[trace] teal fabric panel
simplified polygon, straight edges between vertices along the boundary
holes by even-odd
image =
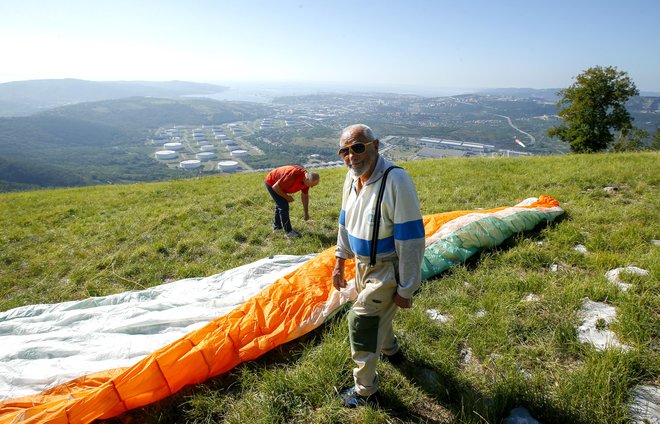
[[[531,230],[542,221],[552,220],[563,213],[563,211],[548,213],[532,209],[526,209],[502,218],[492,216],[488,216],[468,224],[448,236],[438,240],[426,248],[422,265],[422,279],[427,280],[457,264],[463,262],[476,253],[481,250],[498,246],[508,238],[517,233]]]

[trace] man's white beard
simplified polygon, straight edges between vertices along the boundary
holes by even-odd
[[[365,172],[362,172],[358,174],[358,172],[356,172],[355,168],[351,167],[349,167],[349,171],[354,179],[359,178]]]
[[[360,167],[356,168],[355,166],[347,165],[348,168],[353,178],[358,178],[365,174],[369,168],[369,164],[364,162],[362,162]]]

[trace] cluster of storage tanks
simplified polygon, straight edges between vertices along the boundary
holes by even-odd
[[[224,134],[220,125],[208,128],[196,128],[192,130],[192,140],[199,147],[199,151],[195,153],[196,159],[188,159],[180,161],[179,166],[182,169],[193,169],[202,167],[202,162],[209,161],[216,158],[216,152],[219,148],[205,137],[210,130],[215,141],[219,141],[224,148],[224,150],[229,152],[231,157],[243,157],[248,155],[248,151],[244,150],[225,134]],[[183,153],[185,147],[181,141],[181,137],[185,131],[179,127],[176,127],[166,130],[152,139],[153,144],[159,145],[163,145],[163,150],[156,151],[155,158],[159,160],[171,160],[179,158],[179,152]],[[229,160],[220,160],[217,165],[217,169],[223,171],[232,171],[240,169],[240,165],[237,161]],[[229,127],[234,134],[239,134],[236,124],[230,124]]]

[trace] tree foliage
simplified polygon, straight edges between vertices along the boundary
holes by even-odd
[[[547,134],[570,144],[571,151],[578,153],[588,153],[602,151],[608,148],[614,139],[614,131],[620,132],[625,136],[633,129],[632,118],[625,106],[629,98],[640,94],[634,83],[625,72],[619,71],[614,67],[603,67],[597,66],[588,69],[576,77],[576,82],[569,87],[559,91],[560,100],[557,102],[558,114],[563,120],[563,124],[549,129]]]
[[[644,140],[649,138],[649,132],[644,130],[635,128],[626,135],[620,134],[617,140],[612,145],[612,151],[617,152],[640,151],[646,150],[650,148],[649,145],[644,142]]]
[[[659,151],[660,149],[660,129],[656,129],[655,133],[651,142],[651,149],[654,150]]]

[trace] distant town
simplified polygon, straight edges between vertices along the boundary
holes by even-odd
[[[327,94],[276,98],[270,106],[273,115],[254,120],[217,124],[178,124],[157,128],[147,143],[153,145],[152,156],[169,168],[185,170],[195,169],[211,172],[261,171],[279,165],[277,151],[288,150],[288,146],[304,147],[307,153],[299,156],[297,162],[308,168],[318,168],[342,166],[336,155],[336,135],[342,127],[353,121],[369,123],[380,135],[381,153],[391,160],[414,160],[426,158],[491,157],[516,157],[543,154],[560,154],[568,151],[561,143],[547,139],[545,132],[558,118],[552,114],[555,104],[542,99],[521,100],[512,98],[470,95],[429,99],[415,96],[388,94]],[[506,105],[512,112],[509,117]]]

